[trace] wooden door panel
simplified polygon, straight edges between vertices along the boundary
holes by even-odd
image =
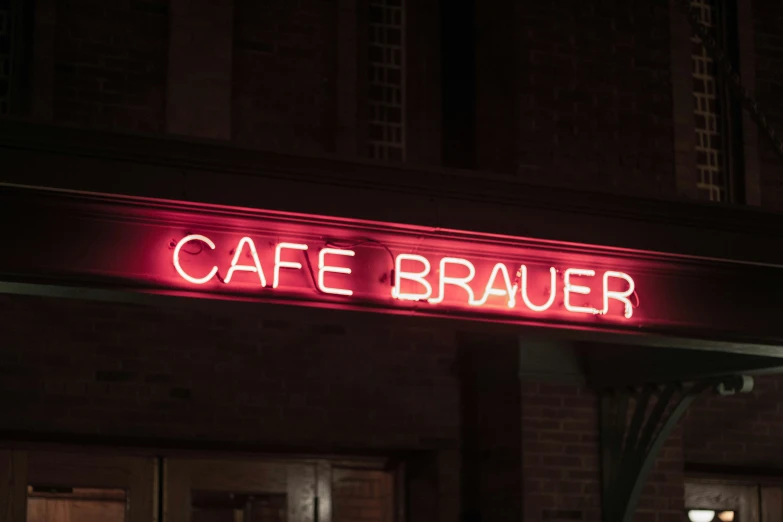
[[[25,483],[25,502],[27,506],[27,485],[107,489],[120,489],[126,491],[129,500],[127,504],[126,522],[142,522],[157,521],[156,504],[156,464],[153,458],[145,458],[60,452],[32,451],[27,453],[27,461]],[[119,509],[125,510],[126,506],[101,506],[95,503],[83,504],[68,502],[49,501],[44,504],[45,509],[64,509],[62,515],[65,519],[86,520],[94,515],[100,519],[93,511],[103,509],[110,511]],[[32,508],[38,517],[40,508],[36,506]]]
[[[191,489],[196,490],[260,492],[271,493],[287,493],[287,465],[279,463],[215,460],[198,460],[182,461],[170,460],[172,467],[182,467],[188,476]]]
[[[761,504],[762,522],[783,521],[783,487],[761,487]]]

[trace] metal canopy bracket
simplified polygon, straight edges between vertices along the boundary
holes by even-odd
[[[602,522],[631,522],[643,486],[664,443],[692,402],[708,388],[713,388],[721,395],[749,392],[754,387],[752,378],[745,376],[730,376],[690,382],[673,382],[603,390],[600,394],[600,416],[602,467]]]

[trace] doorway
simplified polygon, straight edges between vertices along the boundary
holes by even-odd
[[[90,450],[82,448],[78,451],[60,450],[0,449],[0,522],[404,522],[400,495],[403,467],[384,458],[314,458],[288,459],[250,455],[220,455],[197,453],[178,456],[154,456],[148,452],[131,450],[119,455],[107,448]]]

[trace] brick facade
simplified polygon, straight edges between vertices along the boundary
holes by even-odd
[[[52,73],[51,108],[54,122],[132,132],[173,132],[234,140],[239,144],[291,153],[367,155],[369,132],[368,29],[372,10],[365,0],[343,0],[337,8],[325,2],[272,3],[234,2],[234,27],[219,27],[217,38],[231,40],[222,57],[188,58],[168,50],[180,28],[167,1],[93,3],[77,0],[41,10],[37,33],[43,40],[53,35],[52,64],[44,48],[35,48],[35,76],[45,80]],[[492,7],[480,5],[475,10],[480,29],[476,36],[475,153],[478,169],[517,175],[528,181],[663,198],[693,195],[692,187],[678,186],[675,165],[686,165],[675,154],[673,91],[689,88],[691,80],[677,78],[672,28],[683,29],[682,13],[663,0],[636,6],[607,6],[589,1],[575,6],[560,1],[521,6],[509,0]],[[439,23],[433,13],[418,5],[406,10],[407,37],[411,44],[406,104],[416,109],[404,113],[410,132],[407,145],[413,162],[439,163],[441,138],[439,105],[452,86],[439,84]],[[777,45],[779,6],[773,1],[756,0],[753,4],[753,24],[742,28],[741,39],[753,41],[752,70],[746,79],[772,121],[777,120],[782,107],[775,97],[780,84]],[[758,136],[759,173],[752,157],[747,160],[751,185],[760,184],[763,206],[779,210],[780,162],[762,136]],[[198,126],[165,120],[190,119],[183,97],[198,115]],[[167,86],[167,82],[198,84],[190,93]],[[228,67],[219,78],[199,70]],[[760,187],[750,186],[745,190],[753,200]],[[179,72],[167,79],[169,69]],[[683,177],[696,181],[695,173]]]
[[[236,13],[233,42],[232,134],[235,142],[256,147],[290,153],[321,154],[334,152],[337,111],[336,101],[337,74],[337,47],[336,42],[337,14],[332,3],[315,0],[300,2],[260,2],[249,0],[237,0],[235,4]]]
[[[668,2],[661,0],[640,4],[624,4],[549,2],[517,5],[517,50],[516,145],[519,176],[544,182],[659,197],[672,197],[675,188],[673,163],[669,25]]]
[[[525,501],[525,520],[540,521],[555,519],[600,520],[600,484],[597,397],[586,389],[575,385],[554,385],[539,383],[524,383],[522,408],[523,428],[522,442]]]
[[[0,417],[0,437],[223,445],[266,449],[406,454],[412,488],[410,522],[454,522],[478,516],[505,522],[598,522],[601,518],[601,478],[597,395],[584,385],[519,381],[512,348],[482,351],[469,388],[461,372],[460,331],[415,322],[386,324],[348,313],[337,321],[320,321],[299,308],[264,317],[251,306],[216,302],[204,309],[110,303],[0,294],[0,408],[17,413]],[[173,0],[43,0],[38,4],[37,37],[53,46],[34,45],[34,81],[51,77],[51,85],[34,84],[31,114],[44,122],[157,136],[157,147],[167,147],[166,131],[293,155],[367,156],[367,25],[370,13],[366,0],[233,1],[234,19],[209,22],[210,1],[186,25]],[[682,188],[683,151],[676,134],[676,53],[672,53],[672,10],[668,0],[628,3],[546,1],[531,3],[508,1],[476,2],[476,90],[473,150],[477,170],[528,182],[669,200],[691,194]],[[752,395],[701,398],[665,445],[641,497],[634,522],[682,521],[684,482],[689,465],[783,469],[783,379],[765,375]],[[441,80],[441,28],[436,4],[407,1],[408,58],[405,154],[411,162],[439,166],[455,139],[440,105],[451,87]],[[167,180],[165,197],[200,198],[230,180],[250,179],[252,155],[230,172],[202,158],[179,171],[161,162],[135,164],[113,156],[73,167],[103,189],[133,186],[148,197],[156,175]],[[777,0],[753,0],[754,84],[761,106],[782,127],[783,12]],[[449,211],[478,231],[518,220],[532,236],[549,226],[562,235],[554,210],[545,225],[516,215],[513,200],[495,214],[464,212],[470,199],[464,188],[460,205],[435,200],[435,181],[419,191],[395,186],[395,171],[379,169],[373,187],[387,187],[390,194],[406,193],[420,207],[410,222],[438,226]],[[336,482],[335,511],[342,520],[379,521],[373,484],[351,490],[352,472],[344,469]],[[760,202],[769,211],[783,211],[783,161],[758,137]],[[282,205],[292,202],[293,184],[313,185],[301,200],[321,206],[326,188],[291,174]],[[233,200],[252,207],[265,180],[234,186]],[[696,242],[679,230],[676,240],[653,226],[655,245],[676,244],[681,250]],[[131,175],[149,167],[132,186],[95,173]],[[203,28],[204,63],[187,38]],[[270,161],[270,177],[287,178],[286,164]],[[357,207],[373,205],[359,188],[352,188]],[[50,178],[41,178],[68,189],[77,177]],[[601,209],[596,209],[590,227],[603,227]],[[14,144],[17,159],[31,153]],[[622,233],[638,235],[631,220]],[[191,99],[208,99],[190,112]]]
[[[154,0],[114,0],[103,2],[84,0],[57,1],[54,45],[53,82],[51,86],[53,120],[59,123],[128,132],[161,133],[165,128],[164,108],[165,104],[168,35],[167,1]]]
[[[466,397],[458,382],[456,333],[416,327],[379,331],[375,323],[363,325],[359,322],[322,323],[298,311],[261,319],[251,309],[214,307],[204,310],[4,295],[0,299],[3,320],[0,405],[19,414],[3,417],[0,432],[15,437],[86,437],[98,440],[208,442],[274,448],[366,451],[395,450],[447,451],[467,443],[460,428],[460,403]],[[597,394],[582,385],[524,382],[519,385],[519,404],[499,380],[512,369],[497,347],[487,346],[481,355],[479,416],[481,495],[503,505],[508,485],[521,478],[523,521],[601,520],[598,406]],[[757,391],[748,396],[724,397],[705,395],[666,443],[642,493],[635,522],[677,521],[683,504],[684,464],[720,464],[733,466],[780,467],[780,378],[759,378]],[[459,488],[447,484],[459,478],[442,462],[444,502],[455,502]],[[515,403],[521,405],[519,428],[508,422]],[[351,491],[345,490],[345,508],[353,514]],[[513,437],[499,435],[517,433],[520,451],[508,445]]]
[[[523,394],[522,416],[523,420],[523,460],[525,521],[578,520],[597,522],[601,520],[601,473],[598,416],[598,398],[594,392],[583,386],[527,382],[522,384]],[[662,522],[682,520],[683,494],[683,440],[679,431],[675,431],[666,442],[642,491],[634,518],[634,522]]]
[[[166,439],[251,441],[275,446],[339,448],[372,445],[378,448],[414,448],[439,441],[454,445],[459,424],[457,382],[453,374],[454,340],[426,329],[380,330],[353,322],[345,324],[308,324],[304,314],[295,314],[288,321],[259,319],[251,310],[195,312],[169,308],[2,296],[3,322],[3,406],[21,408],[24,416],[4,417],[0,429],[27,432],[53,432]]]
[[[783,408],[780,403],[783,392],[783,379],[776,376],[763,376],[757,378],[755,390],[752,394],[729,397],[704,397],[693,406],[683,424],[686,462],[694,464],[719,465],[752,469],[783,469]]]

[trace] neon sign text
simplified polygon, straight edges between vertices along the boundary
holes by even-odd
[[[254,242],[248,237],[243,237],[240,241],[235,250],[235,254],[232,261],[224,282],[229,283],[235,271],[240,271],[257,272],[259,276],[261,286],[266,287],[266,280],[257,252]],[[238,264],[244,248],[247,244],[254,263],[254,265],[244,265]]]
[[[209,248],[213,250],[216,248],[214,243],[207,237],[200,235],[189,235],[178,242],[174,250],[174,255],[173,260],[175,268],[180,275],[187,281],[194,284],[203,284],[208,282],[215,276],[218,271],[218,267],[214,265],[207,275],[200,278],[192,276],[184,271],[180,264],[180,254],[183,247],[188,243],[192,241],[199,241],[205,243]]]
[[[301,262],[283,261],[281,259],[282,250],[286,249],[306,251],[309,247],[303,244],[285,243],[280,243],[276,246],[275,253],[274,275],[273,288],[278,288],[280,279],[280,268],[301,269],[302,267]]]
[[[269,245],[275,252],[266,256],[268,264],[272,256],[272,289],[284,291],[316,291],[322,294],[357,299],[391,299],[419,307],[423,304],[431,306],[484,308],[490,311],[549,313],[566,312],[571,314],[606,315],[629,319],[633,316],[636,286],[632,277],[624,272],[613,270],[598,271],[583,267],[556,267],[537,264],[489,261],[484,257],[478,265],[469,259],[448,255],[425,255],[402,252],[395,255],[387,249],[393,259],[386,258],[383,265],[372,265],[363,251],[326,245],[317,249],[317,270],[310,264],[310,245],[303,243],[280,242]],[[206,252],[213,261],[219,254],[217,245],[208,236],[193,234],[184,237],[175,244],[172,260],[175,270],[184,281],[196,285],[203,285],[215,281],[227,285],[247,287],[254,284],[266,289],[267,282],[259,251],[251,237],[243,236],[229,253],[231,257],[225,277],[221,278],[221,267],[213,262],[183,266],[183,252],[194,255]],[[246,272],[257,276],[244,276],[236,284],[236,272]],[[368,272],[378,275],[368,279]]]
[[[328,273],[343,274],[350,275],[352,271],[350,268],[332,266],[326,265],[325,258],[326,255],[355,256],[355,252],[350,250],[331,248],[325,248],[320,250],[319,255],[318,278],[318,287],[320,291],[330,294],[350,296],[353,295],[353,291],[348,289],[329,287],[324,283],[324,275]]]

